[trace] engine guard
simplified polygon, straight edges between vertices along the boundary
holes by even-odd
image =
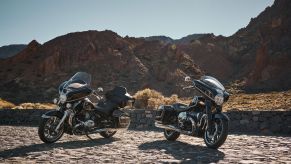
[[[63,112],[55,110],[51,111],[49,111],[42,115],[41,117],[44,118],[50,118],[54,116],[56,116],[60,118],[64,117],[63,116]]]

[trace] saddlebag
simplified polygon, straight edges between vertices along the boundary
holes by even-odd
[[[163,124],[170,124],[176,121],[177,118],[176,113],[173,107],[174,106],[168,105],[161,105],[160,107],[159,105],[156,115],[155,120],[161,122]]]

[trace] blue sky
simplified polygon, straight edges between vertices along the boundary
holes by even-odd
[[[199,33],[213,33],[216,35],[230,36],[239,29],[246,26],[249,23],[250,19],[255,17],[267,7],[273,4],[274,0],[69,0],[0,0],[0,46],[11,44],[27,43],[34,39],[42,43],[50,40],[58,36],[77,31],[96,30],[101,31],[106,29],[114,31],[123,36],[130,36],[139,37],[143,36],[164,35],[177,39],[190,34]]]

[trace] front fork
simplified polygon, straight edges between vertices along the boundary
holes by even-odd
[[[72,125],[72,119],[74,115],[73,111],[69,109],[64,111],[61,119],[57,126],[56,125],[55,132],[58,132],[60,128],[64,123],[64,122],[69,116],[68,122],[71,127]],[[56,115],[59,115],[59,113],[57,113],[58,112],[60,111],[53,111],[42,115],[42,118],[50,118]],[[55,114],[54,112],[55,112],[56,112]]]
[[[206,126],[206,130],[209,126],[211,127],[213,125],[214,115],[211,113],[212,103],[210,100],[206,100],[205,102],[207,119],[206,119],[207,121]],[[216,108],[217,112],[221,112],[222,111],[222,107],[221,106],[217,106]]]
[[[207,119],[206,128],[207,129],[210,124],[211,126],[212,120],[211,110],[212,104],[210,100],[206,100],[205,103],[206,113],[207,117],[206,121]]]

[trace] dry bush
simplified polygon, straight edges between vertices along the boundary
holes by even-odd
[[[161,93],[151,89],[149,89],[148,88],[137,92],[134,96],[136,100],[135,106],[136,108],[151,109],[157,109],[158,106],[163,104],[166,105],[172,104],[177,102],[181,102],[181,101],[176,94],[175,94],[170,97],[166,97],[161,94]]]
[[[4,100],[0,98],[0,109],[10,109],[14,107],[16,106],[12,103]]]
[[[48,103],[23,103],[19,105],[12,108],[13,109],[56,109],[56,105]]]

